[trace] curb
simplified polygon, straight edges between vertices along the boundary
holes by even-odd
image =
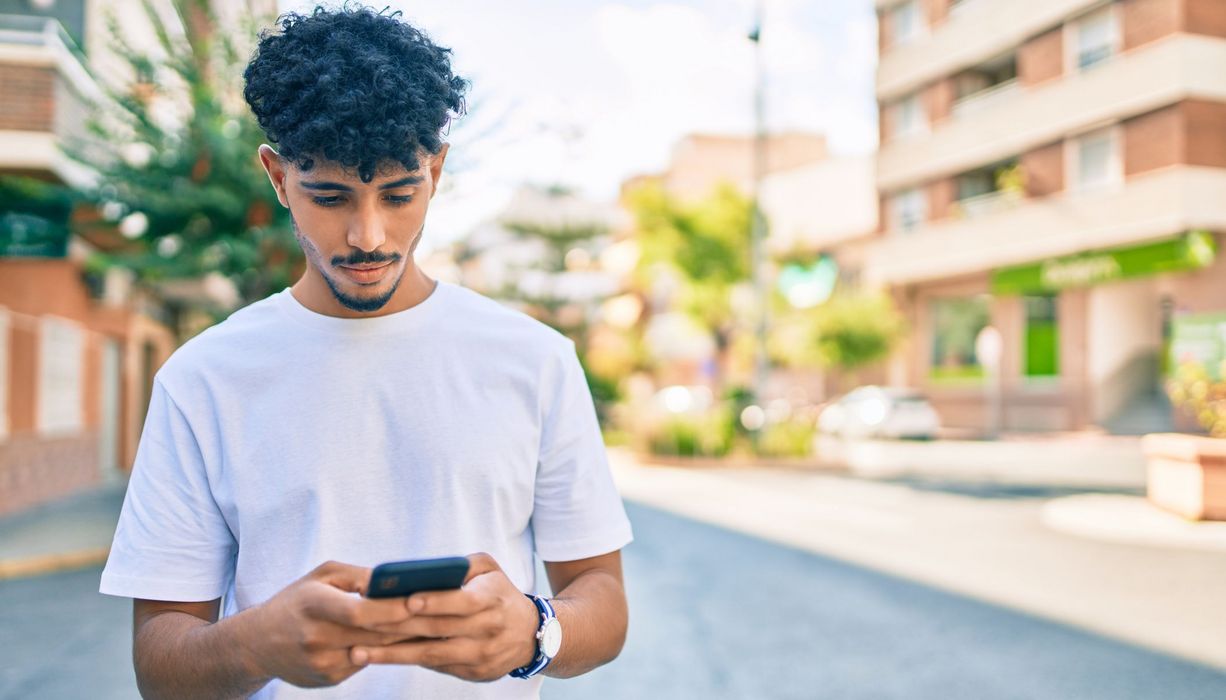
[[[109,546],[54,554],[4,560],[0,560],[0,581],[41,576],[49,574],[88,568],[104,564],[109,554]]]
[[[1123,544],[1184,549],[1226,554],[1226,522],[1204,521],[1192,521],[1158,508],[1143,497],[1106,494],[1085,494],[1054,499],[1045,503],[1040,513],[1041,523],[1051,530],[1089,539]]]

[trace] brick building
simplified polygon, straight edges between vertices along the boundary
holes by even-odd
[[[1171,418],[1159,392],[1172,328],[1183,320],[1226,309],[1226,261],[1220,253],[1226,221],[1226,2],[1206,0],[877,0],[881,31],[877,91],[881,114],[881,147],[877,165],[882,230],[866,262],[865,275],[893,289],[915,332],[890,369],[894,381],[926,388],[948,425],[983,429],[988,418],[985,366],[974,345],[979,331],[989,324],[1001,333],[1000,387],[1005,429],[1060,430],[1097,425],[1127,431],[1161,429]]]
[[[100,241],[65,231],[58,242],[30,238],[29,220],[12,211],[0,210],[0,515],[31,507],[124,472],[132,465],[154,373],[173,350],[176,340],[161,311],[160,302],[149,294],[133,290],[123,270],[113,270],[103,278],[86,276],[83,263]],[[0,0],[0,175],[22,175],[40,181],[87,189],[95,180],[92,171],[64,155],[61,145],[84,134],[88,115],[103,93],[98,81],[116,76],[119,64],[108,48],[104,12],[111,12],[140,40],[140,0],[56,0],[52,2]],[[232,16],[247,0],[218,2],[219,17]],[[257,0],[253,9],[269,10],[273,3]]]

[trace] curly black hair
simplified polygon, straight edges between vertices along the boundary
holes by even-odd
[[[311,170],[316,160],[335,162],[369,183],[379,168],[397,161],[411,172],[420,168],[419,151],[438,153],[442,147],[442,132],[452,119],[464,114],[467,82],[451,72],[450,49],[435,45],[423,32],[399,18],[402,13],[347,5],[333,11],[318,5],[310,15],[287,13],[278,18],[279,31],[263,31],[254,55],[244,73],[244,95],[264,132],[282,155],[304,170]]]

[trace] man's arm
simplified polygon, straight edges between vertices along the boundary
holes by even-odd
[[[468,680],[489,682],[506,676],[512,670],[528,665],[536,655],[539,618],[535,605],[517,589],[489,554],[470,555],[472,565],[465,586],[459,590],[418,593],[405,599],[412,616],[407,621],[380,628],[413,640],[384,646],[355,646],[350,659],[356,664],[402,664],[417,665]],[[570,562],[546,562],[546,570],[558,595],[553,599],[563,632],[561,651],[546,670],[547,675],[562,677],[577,676],[616,658],[624,642],[627,625],[627,609],[621,577],[620,551]]]
[[[191,603],[134,600],[134,663],[140,692],[145,699],[245,698],[276,677],[299,687],[333,686],[358,672],[363,665],[350,662],[349,647],[362,644],[387,644],[403,640],[405,636],[374,631],[374,627],[402,622],[410,618],[403,599],[370,600],[352,595],[363,591],[371,575],[369,569],[329,561],[289,586],[263,604],[218,621],[219,600]]]
[[[133,655],[138,687],[143,698],[246,698],[272,679],[253,667],[239,640],[250,635],[251,613],[247,611],[218,622],[220,599],[195,603],[153,601],[136,599],[134,603],[134,634]]]
[[[572,562],[546,562],[545,567],[552,589],[558,592],[551,599],[563,631],[563,642],[559,653],[545,670],[546,675],[559,678],[578,676],[615,659],[623,648],[628,626],[628,609],[624,590],[620,551]]]

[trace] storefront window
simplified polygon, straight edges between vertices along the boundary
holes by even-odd
[[[1059,339],[1057,305],[1057,297],[1049,295],[1023,297],[1025,312],[1025,323],[1023,355],[1025,364],[1024,373],[1026,377],[1053,377],[1059,375]]]
[[[977,335],[989,324],[989,304],[986,295],[972,298],[938,299],[931,302],[932,322],[932,364],[930,375],[933,380],[940,381],[974,380],[983,377],[984,369],[976,355],[975,348]]]

